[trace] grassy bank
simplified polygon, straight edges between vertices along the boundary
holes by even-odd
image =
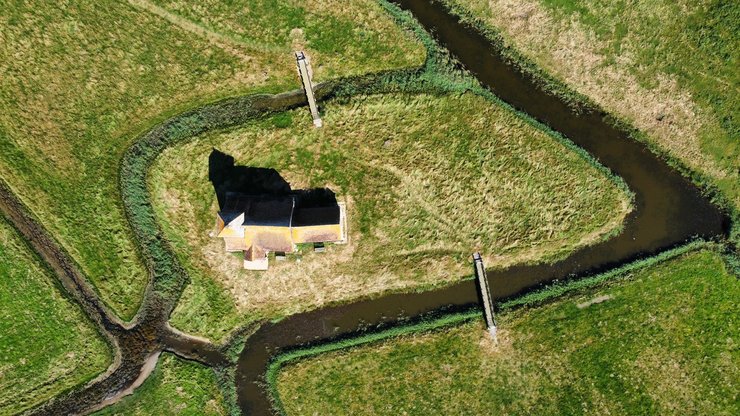
[[[207,23],[172,4],[157,5],[141,0],[108,3],[104,8],[94,2],[76,1],[63,8],[40,2],[18,3],[1,15],[0,48],[0,170],[13,189],[65,246],[115,311],[125,317],[134,315],[148,277],[139,261],[119,203],[117,174],[121,155],[132,139],[156,122],[181,111],[226,96],[261,91],[279,91],[299,87],[291,48],[304,45],[311,54],[315,71],[319,79],[422,64],[424,49],[381,12],[380,6],[369,0],[357,1],[344,5],[340,14],[327,12],[325,4],[250,2],[250,7],[234,4],[233,9],[210,7]],[[235,18],[242,34],[235,35],[224,25],[208,26],[208,22]],[[293,35],[301,31],[305,45],[294,43]],[[341,38],[336,52],[325,45]],[[352,16],[369,16],[358,24]],[[236,9],[252,11],[246,14],[234,13]]]
[[[78,307],[63,296],[53,277],[23,243],[21,239],[4,220],[0,217],[0,306],[0,400],[0,415],[16,414],[41,403],[66,390],[83,383],[105,370],[112,359],[109,348]]]
[[[125,397],[119,402],[93,414],[97,416],[124,415],[222,415],[227,414],[223,399],[218,388],[215,375],[212,370],[197,363],[182,360],[170,354],[165,353],[160,358],[156,368],[146,381],[137,389],[133,395]]]
[[[557,258],[579,246],[591,243],[618,228],[629,205],[628,197],[605,175],[577,154],[569,151],[560,142],[505,109],[471,93],[460,95],[392,94],[326,102],[323,129],[311,129],[308,111],[301,109],[250,122],[243,127],[225,133],[207,134],[192,142],[165,150],[151,171],[152,200],[166,234],[192,278],[171,320],[179,328],[219,339],[240,322],[296,312],[335,301],[342,301],[392,290],[427,287],[468,277],[470,250],[481,249],[487,256],[488,264],[499,268],[513,263]],[[294,189],[329,186],[340,200],[347,202],[350,234],[350,244],[333,246],[324,254],[306,252],[283,263],[274,263],[268,273],[242,271],[239,257],[224,252],[222,241],[210,237],[218,207],[209,175],[209,159],[214,149],[234,157],[238,165],[275,168]]]
[[[412,335],[318,356],[289,365],[278,376],[276,385],[287,414],[459,414],[519,413],[556,414],[607,413],[642,414],[732,414],[737,411],[736,386],[739,378],[737,338],[738,334],[736,299],[740,294],[737,277],[728,274],[720,255],[705,249],[633,272],[608,284],[578,292],[538,308],[520,309],[500,315],[499,345],[492,345],[479,320],[432,332]]]
[[[689,167],[708,177],[736,206],[740,208],[740,128],[736,117],[740,110],[739,79],[736,69],[740,55],[736,46],[740,40],[740,8],[736,2],[716,0],[694,2],[653,0],[635,2],[591,0],[587,2],[539,0],[517,1],[443,0],[457,12],[494,36],[502,35],[504,42],[520,51],[537,65],[613,113],[630,121],[660,147]]]
[[[376,0],[354,0],[350,2],[334,0],[291,0],[276,2],[267,0],[226,2],[215,0],[208,0],[196,3],[184,1],[154,0],[151,4],[156,4],[165,14],[182,18],[205,30],[216,32],[228,40],[260,49],[270,49],[276,53],[274,66],[294,71],[294,57],[291,52],[295,50],[305,50],[312,61],[314,80],[318,82],[341,76],[358,75],[406,66],[417,66],[423,64],[424,50],[396,26]],[[146,4],[146,0],[136,0],[131,2]]]

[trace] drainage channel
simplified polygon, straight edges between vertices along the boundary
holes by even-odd
[[[628,133],[610,124],[605,113],[586,109],[576,112],[560,98],[542,89],[535,80],[507,62],[499,47],[473,28],[463,23],[441,4],[419,0],[398,0],[396,4],[408,11],[484,85],[504,101],[563,134],[624,180],[635,194],[635,210],[626,217],[623,233],[607,241],[581,249],[561,261],[552,264],[520,265],[501,270],[489,271],[488,278],[498,300],[514,297],[553,281],[597,273],[640,258],[649,256],[696,238],[712,238],[725,234],[729,226],[729,219],[703,196],[698,188],[642,144],[631,139]],[[279,351],[356,335],[365,328],[385,327],[437,313],[466,309],[479,303],[474,281],[470,280],[447,287],[423,293],[393,294],[376,299],[320,309],[291,316],[277,323],[266,324],[248,339],[239,359],[237,371],[238,402],[244,415],[269,415],[274,411],[264,377],[269,362]]]

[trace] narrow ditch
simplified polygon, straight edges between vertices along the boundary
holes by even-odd
[[[500,48],[475,29],[463,23],[440,4],[421,0],[397,0],[397,5],[408,11],[484,85],[501,99],[567,137],[624,180],[635,195],[635,209],[626,219],[623,232],[611,239],[579,250],[563,260],[552,264],[518,265],[502,270],[489,271],[488,278],[498,300],[514,297],[536,289],[547,283],[600,272],[640,258],[647,257],[697,238],[713,238],[727,234],[729,219],[701,193],[699,189],[642,144],[630,138],[628,133],[611,124],[606,113],[586,108],[577,112],[561,98],[544,90],[537,81],[506,60]],[[268,415],[274,412],[264,377],[270,360],[281,351],[356,335],[366,327],[381,328],[441,312],[452,312],[470,308],[478,303],[474,281],[465,281],[455,285],[423,293],[393,294],[376,299],[320,309],[291,316],[277,323],[266,324],[248,339],[238,363],[236,380],[239,404],[243,414]]]
[[[630,139],[627,133],[611,125],[603,112],[585,110],[577,113],[564,101],[540,88],[537,82],[507,62],[496,45],[449,13],[441,4],[417,0],[399,0],[398,4],[413,14],[425,28],[486,86],[503,100],[568,137],[623,179],[635,194],[636,209],[627,217],[623,233],[609,240],[580,250],[554,264],[520,265],[488,273],[497,300],[517,296],[554,280],[596,273],[642,257],[646,257],[696,238],[713,238],[726,234],[730,220],[705,198],[696,187],[643,145]],[[116,398],[134,384],[153,356],[165,350],[216,368],[234,366],[222,348],[173,330],[167,324],[168,317],[188,279],[155,221],[146,186],[146,176],[149,166],[164,148],[212,130],[238,125],[255,116],[305,105],[305,99],[299,91],[274,96],[242,97],[211,104],[175,117],[152,129],[129,149],[122,165],[121,186],[126,213],[152,277],[141,308],[133,323],[125,325],[111,315],[69,257],[0,180],[0,210],[48,264],[62,284],[117,350],[117,359],[108,372],[84,386],[56,398],[28,412],[32,414],[71,414],[86,413]],[[367,328],[382,328],[436,314],[472,308],[479,303],[473,280],[423,293],[395,294],[293,315],[279,322],[265,324],[249,337],[236,365],[236,384],[238,403],[244,414],[265,415],[274,411],[264,377],[269,362],[280,351],[357,335]],[[317,97],[328,97],[344,80],[317,88]],[[372,82],[378,76],[370,76],[356,82]]]

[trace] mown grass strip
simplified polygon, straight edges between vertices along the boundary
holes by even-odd
[[[265,376],[265,380],[273,402],[274,410],[285,416],[285,411],[277,389],[277,378],[282,367],[291,362],[329,352],[355,347],[385,340],[413,333],[432,331],[451,326],[475,319],[480,318],[480,311],[476,309],[471,311],[445,315],[437,318],[429,319],[409,325],[401,325],[377,332],[372,332],[353,338],[345,339],[335,342],[318,345],[303,349],[298,349],[285,352],[278,355],[270,362]]]
[[[291,363],[288,395],[300,401],[290,406],[303,412],[340,405],[344,409],[373,409],[377,413],[428,414],[443,408],[455,413],[463,407],[481,414],[480,406],[492,406],[503,411],[524,408],[555,414],[570,413],[581,406],[607,408],[650,409],[679,414],[678,409],[726,409],[733,399],[725,394],[709,399],[708,391],[728,392],[737,369],[733,369],[728,353],[733,350],[732,340],[737,331],[731,299],[738,289],[737,282],[723,267],[716,244],[696,242],[621,268],[619,273],[608,273],[585,284],[577,282],[561,291],[544,292],[537,302],[552,301],[538,308],[525,308],[515,313],[504,313],[501,347],[487,346],[482,324],[460,327],[425,325],[418,330],[436,331],[428,338],[426,334],[402,339],[403,329],[363,335],[356,340],[345,340],[326,346],[315,346],[303,351],[290,351],[270,365],[267,378],[278,411],[285,414],[277,384],[280,367]],[[327,375],[334,380],[346,360],[350,360],[346,370],[351,374],[361,367],[368,376],[366,380],[357,374],[345,382],[324,380],[319,403],[312,394],[311,383]],[[377,402],[378,387],[366,385],[371,380],[394,389]],[[351,348],[345,352],[300,362],[312,355],[336,351],[342,348]],[[476,310],[462,316],[480,320],[480,312]],[[481,386],[478,377],[497,380]],[[711,302],[717,309],[703,309],[704,302]],[[378,348],[360,345],[384,341]],[[402,400],[408,396],[417,398],[419,403]],[[486,395],[485,399],[478,398],[475,388]],[[419,384],[432,391],[422,393]],[[608,394],[609,399],[603,400],[599,394]],[[676,407],[675,399],[684,404]],[[360,391],[369,395],[357,397]],[[295,390],[296,383],[304,390]]]
[[[0,392],[0,414],[16,414],[38,405],[46,400],[77,387],[94,378],[113,361],[112,352],[110,347],[78,305],[64,290],[48,268],[30,249],[0,214]]]
[[[715,243],[711,243],[701,240],[697,240],[662,252],[653,256],[631,262],[602,273],[586,277],[553,283],[541,289],[504,302],[497,306],[502,310],[506,310],[524,306],[534,306],[561,296],[567,293],[596,286],[624,275],[677,257],[683,254],[705,248],[712,248],[719,249]]]
[[[291,362],[329,352],[381,341],[407,334],[424,332],[451,326],[475,319],[482,319],[482,312],[476,308],[469,311],[444,315],[408,325],[401,325],[387,329],[333,342],[286,351],[274,357],[270,364],[266,373],[266,380],[277,410],[284,412],[276,386],[277,377],[282,367]],[[558,299],[564,296],[597,287],[605,283],[612,282],[630,274],[667,261],[688,253],[705,249],[720,250],[721,246],[714,243],[698,240],[660,253],[654,256],[628,263],[609,271],[592,276],[557,283],[537,291],[502,302],[496,306],[497,311],[508,311],[523,307],[535,307]]]

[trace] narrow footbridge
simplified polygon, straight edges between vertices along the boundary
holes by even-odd
[[[314,125],[317,127],[321,127],[322,123],[314,95],[310,72],[309,69],[309,63],[304,52],[300,51],[295,53],[299,74],[303,83],[304,89],[308,102]]]

